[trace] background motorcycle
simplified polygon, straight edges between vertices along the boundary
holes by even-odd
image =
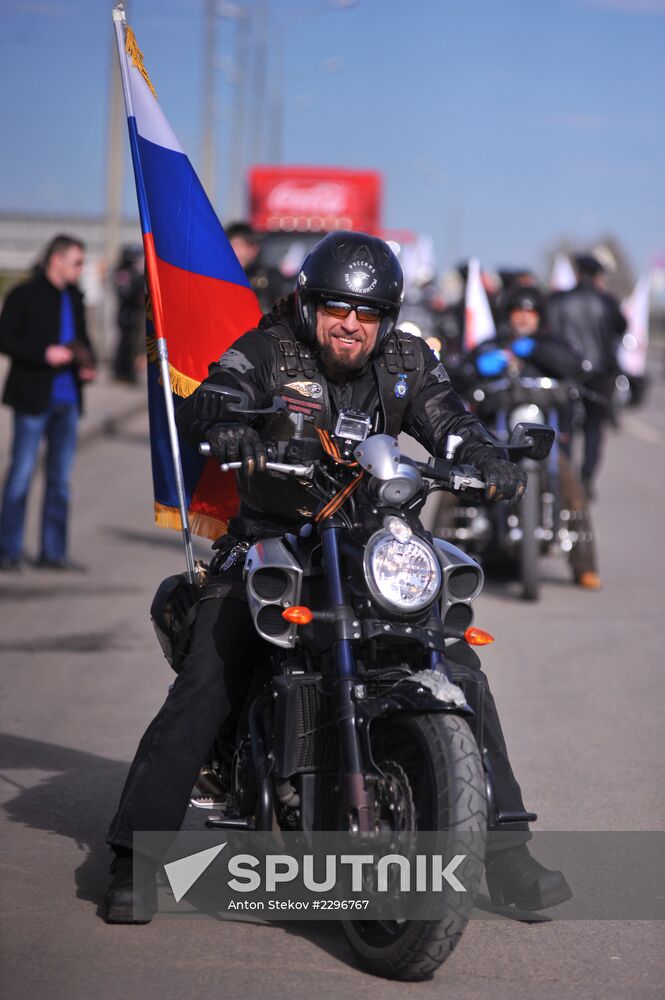
[[[447,540],[457,543],[485,564],[512,562],[517,568],[524,599],[535,600],[539,598],[540,580],[539,560],[546,554],[569,554],[578,539],[574,515],[562,502],[559,468],[559,445],[556,439],[546,459],[537,462],[531,457],[522,458],[521,463],[528,473],[528,489],[518,509],[507,509],[502,505],[484,503],[463,496],[456,506],[441,505],[435,532]],[[508,365],[497,378],[486,378],[468,393],[467,400],[486,426],[490,427],[499,443],[507,444],[515,427],[525,421],[558,431],[560,407],[569,404],[569,389],[565,384],[548,377],[526,378],[512,371]]]
[[[451,641],[474,643],[487,635],[472,629],[472,603],[482,588],[483,572],[476,562],[450,544],[425,534],[417,515],[430,489],[479,490],[484,486],[473,468],[453,465],[453,441],[447,458],[418,463],[401,456],[396,440],[384,435],[368,436],[370,421],[364,414],[348,411],[341,413],[333,436],[321,432],[320,443],[304,437],[298,416],[292,441],[266,468],[279,476],[292,475],[308,483],[322,505],[317,516],[298,531],[236,543],[226,559],[243,559],[246,597],[257,633],[274,649],[269,667],[258,670],[240,715],[221,732],[192,804],[224,810],[208,819],[209,826],[271,831],[275,818],[282,831],[342,830],[361,834],[448,831],[450,852],[467,854],[464,883],[468,891],[449,901],[443,920],[346,921],[343,926],[350,945],[367,971],[393,979],[418,980],[430,975],[452,952],[468,920],[482,873],[488,804],[493,809],[491,778],[482,762],[482,689],[470,670],[451,663],[446,648]],[[551,436],[534,426],[531,438],[522,427],[516,430],[515,453],[539,454],[551,447]],[[154,623],[166,654],[172,656],[175,636],[165,609],[153,608]],[[239,392],[225,412],[247,413],[247,402]],[[454,849],[468,833],[474,834],[475,854]]]

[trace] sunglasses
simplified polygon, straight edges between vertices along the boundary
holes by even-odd
[[[322,300],[320,304],[324,311],[330,315],[342,319],[347,318],[352,311],[355,311],[357,318],[359,322],[374,322],[380,320],[382,316],[382,310],[376,307],[372,306],[333,300]]]

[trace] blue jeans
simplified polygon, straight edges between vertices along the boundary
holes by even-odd
[[[11,462],[5,484],[0,519],[0,555],[19,560],[23,551],[23,538],[27,498],[37,458],[40,441],[44,435],[47,442],[46,465],[46,485],[43,505],[40,558],[52,560],[65,558],[67,551],[67,528],[69,497],[69,480],[76,447],[78,408],[76,404],[50,405],[43,413],[33,415],[14,411],[14,433]]]

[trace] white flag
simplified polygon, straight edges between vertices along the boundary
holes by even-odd
[[[487,295],[482,282],[479,260],[471,257],[468,264],[468,274],[465,295],[465,314],[464,347],[466,351],[471,351],[483,342],[496,337],[496,330]]]
[[[623,372],[627,375],[635,377],[642,377],[646,370],[649,335],[649,297],[651,281],[651,275],[647,274],[640,277],[631,295],[621,303],[621,307],[627,321],[628,325],[618,352],[618,361]]]
[[[552,291],[568,291],[575,287],[577,283],[575,272],[571,263],[570,258],[565,254],[560,252],[555,255],[549,284]]]

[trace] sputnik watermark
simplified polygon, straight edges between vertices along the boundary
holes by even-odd
[[[266,920],[431,920],[446,919],[452,911],[472,915],[478,919],[496,919],[483,879],[485,855],[515,847],[515,833],[486,831],[391,832],[369,835],[337,832],[245,831],[228,828],[223,830],[146,831],[134,835],[135,857],[152,860],[150,865],[134,865],[137,881],[158,869],[160,913],[173,915],[193,913]],[[566,832],[534,833],[528,847],[534,857],[548,868],[563,873],[573,893],[571,899],[545,912],[556,919],[665,920],[665,831]]]
[[[429,856],[422,854],[410,857],[400,854],[389,854],[376,857],[372,854],[326,854],[323,859],[312,854],[297,857],[283,853],[266,855],[260,859],[251,853],[233,854],[228,860],[228,888],[237,893],[276,892],[280,886],[295,883],[298,888],[314,893],[329,893],[337,887],[341,879],[351,893],[387,892],[441,892],[445,883],[455,891],[463,893],[468,890],[454,874],[467,856],[460,853],[447,862],[441,854]],[[164,869],[177,903],[181,900],[226,846],[226,842],[166,864]],[[324,861],[323,879],[316,877],[315,869]],[[346,865],[346,873],[341,873],[341,867]]]

